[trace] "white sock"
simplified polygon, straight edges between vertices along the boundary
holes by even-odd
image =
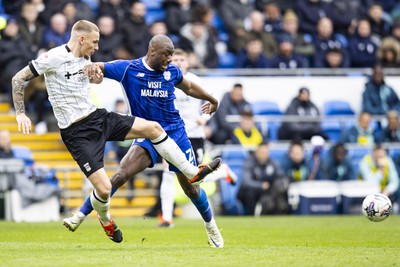
[[[173,219],[174,196],[175,195],[174,182],[175,174],[172,172],[168,170],[164,170],[163,172],[161,185],[160,190],[161,203],[162,211],[162,216],[164,220],[171,222]]]
[[[90,200],[93,208],[98,214],[100,218],[104,225],[108,225],[110,222],[110,215],[109,210],[110,202],[110,198],[109,198],[106,200],[103,199],[98,196],[95,192],[96,191],[92,191],[92,192],[90,195]]]
[[[192,178],[196,176],[198,172],[198,168],[190,163],[187,159],[185,155],[178,146],[175,141],[168,137],[168,136],[165,132],[157,138],[152,140],[151,141],[159,154],[166,160],[171,163],[176,167],[188,178]]]

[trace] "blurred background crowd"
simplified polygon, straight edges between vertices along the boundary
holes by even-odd
[[[287,194],[288,184],[294,181],[319,180],[366,180],[378,183],[381,190],[394,201],[399,199],[400,148],[389,145],[398,143],[400,139],[400,127],[399,120],[400,102],[396,92],[385,80],[383,70],[400,67],[400,1],[394,0],[163,0],[142,1],[120,0],[2,0],[0,8],[0,92],[9,102],[12,76],[40,54],[69,40],[71,27],[77,20],[86,19],[95,22],[100,30],[99,50],[92,56],[92,61],[108,61],[116,59],[132,59],[144,56],[151,37],[160,33],[168,35],[173,41],[176,47],[185,50],[189,56],[190,69],[272,69],[283,70],[308,68],[315,69],[367,68],[373,74],[367,79],[363,93],[361,111],[356,113],[349,107],[342,107],[347,103],[335,103],[339,111],[331,113],[319,109],[312,99],[310,89],[299,85],[298,93],[284,111],[262,112],[270,103],[261,103],[261,107],[244,99],[242,83],[235,83],[220,101],[220,108],[206,124],[206,139],[213,145],[233,146],[240,147],[239,157],[230,162],[240,181],[224,204],[231,205],[232,197],[239,199],[244,207],[239,214],[254,214],[257,203],[264,203],[263,212],[271,214],[288,212]],[[26,88],[27,110],[34,115],[37,130],[43,122],[47,132],[46,115],[50,109],[43,77],[31,81]],[[321,120],[321,116],[331,114],[352,116],[345,124],[327,127]],[[261,115],[281,115],[286,118],[277,123],[271,122],[266,130],[254,117]],[[228,155],[223,148],[221,153],[228,162],[234,153]],[[272,199],[287,199],[271,207]],[[273,146],[280,142],[286,143],[283,150]],[[7,148],[1,148],[0,153],[7,153]],[[233,123],[229,116],[237,116]]]

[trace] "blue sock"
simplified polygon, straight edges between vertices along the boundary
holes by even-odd
[[[191,199],[192,202],[196,207],[205,222],[210,222],[212,218],[212,214],[211,209],[208,202],[207,196],[205,192],[202,188],[200,188],[199,197],[196,199]]]
[[[85,201],[81,207],[79,211],[83,213],[86,216],[90,214],[93,210],[93,208],[90,199],[90,195]],[[112,188],[111,192],[111,196],[113,196],[117,190],[117,188]]]

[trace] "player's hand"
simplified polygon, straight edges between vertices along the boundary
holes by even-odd
[[[25,113],[21,113],[16,115],[16,119],[18,124],[18,131],[20,132],[22,129],[23,134],[30,134],[31,130],[31,120],[27,117]]]
[[[217,110],[218,106],[218,104],[213,104],[209,102],[204,103],[201,107],[201,109],[202,113],[211,115],[213,113]]]
[[[86,65],[83,69],[84,73],[89,77],[90,82],[95,83],[101,83],[103,79],[103,74],[100,68],[97,64],[94,63]]]

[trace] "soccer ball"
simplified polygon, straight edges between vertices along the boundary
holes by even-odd
[[[371,194],[367,196],[366,197],[363,202],[362,207],[362,211],[365,216],[371,221],[375,222],[379,222],[384,220],[389,216],[392,211],[392,204],[390,200],[386,195],[379,193],[377,194]]]

